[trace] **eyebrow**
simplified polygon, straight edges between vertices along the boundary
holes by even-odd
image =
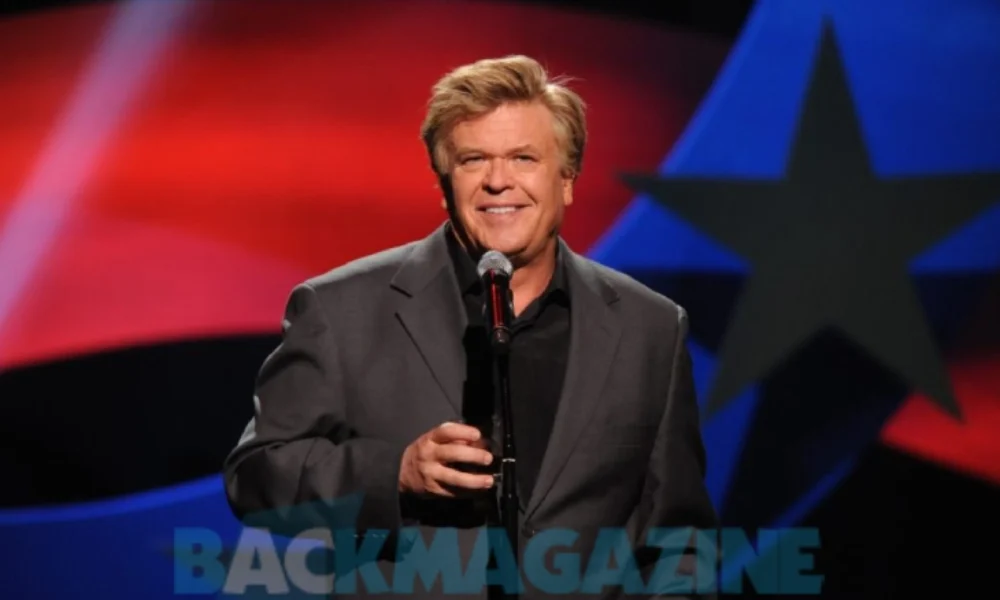
[[[506,154],[514,154],[526,152],[538,153],[539,151],[537,148],[530,144],[526,144],[510,149]],[[468,147],[456,148],[455,155],[476,154],[491,154],[479,148]]]

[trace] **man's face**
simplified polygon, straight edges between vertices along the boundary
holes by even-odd
[[[562,155],[556,138],[552,114],[543,104],[505,104],[481,117],[461,122],[453,128],[450,138],[453,151],[450,175],[449,211],[464,240],[474,253],[494,249],[506,254],[516,266],[526,264],[551,247],[562,221],[564,210],[572,201],[572,179],[563,175]]]

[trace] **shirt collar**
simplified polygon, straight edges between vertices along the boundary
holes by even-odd
[[[460,290],[463,295],[481,293],[481,283],[477,270],[477,264],[469,253],[461,246],[450,223],[447,227],[446,237],[449,254],[454,267]],[[553,277],[541,298],[546,298],[553,294],[562,294],[568,301],[569,295],[564,257],[557,244],[556,268]]]

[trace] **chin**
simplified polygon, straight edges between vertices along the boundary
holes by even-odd
[[[490,240],[490,243],[486,247],[489,249],[498,251],[512,259],[526,250],[526,245],[522,243],[512,243],[500,240]]]

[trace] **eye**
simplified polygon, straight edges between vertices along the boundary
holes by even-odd
[[[535,158],[530,155],[522,154],[516,156],[515,159],[519,161],[526,162],[534,162]]]

